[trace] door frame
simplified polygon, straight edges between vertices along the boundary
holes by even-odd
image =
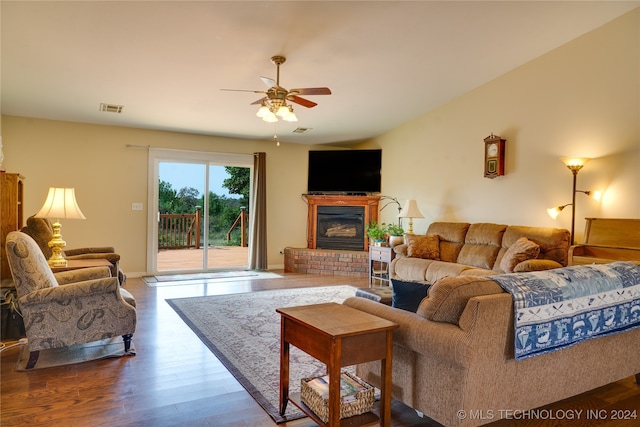
[[[245,167],[250,169],[250,182],[253,183],[253,162],[254,158],[253,154],[207,152],[187,150],[154,148],[149,148],[148,167],[148,197],[147,204],[148,208],[147,227],[147,272],[152,275],[157,274],[158,232],[157,222],[159,213],[158,208],[159,190],[158,192],[159,162],[190,163],[205,165],[205,189],[203,209],[204,213],[203,220],[208,225],[209,166],[213,165]],[[203,269],[196,272],[211,270],[206,267],[207,249],[205,245],[203,264]],[[249,205],[249,212],[252,212],[253,201],[250,196]],[[208,236],[203,236],[205,244],[208,244]],[[172,271],[162,271],[162,274],[170,274]],[[180,270],[179,273],[187,273],[190,271]],[[251,238],[248,245],[251,245]]]

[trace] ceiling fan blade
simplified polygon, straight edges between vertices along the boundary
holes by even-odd
[[[318,104],[317,103],[295,95],[291,95],[286,98],[293,102],[308,108],[312,108],[316,106]]]
[[[261,104],[267,100],[267,97],[264,97],[250,104],[251,105],[256,105]]]
[[[330,89],[326,87],[317,87],[313,88],[304,88],[292,89],[290,92],[294,93],[298,95],[329,95],[332,93]]]
[[[260,78],[268,88],[275,87],[279,86],[278,85],[275,80],[272,79],[267,77],[260,77]]]
[[[233,91],[242,92],[259,93],[267,93],[264,91],[250,90],[232,89],[219,89],[222,91]]]

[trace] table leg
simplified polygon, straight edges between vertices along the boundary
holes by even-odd
[[[290,349],[290,343],[284,340],[285,335],[284,332],[285,319],[283,318],[281,322],[281,335],[280,358],[280,415],[284,415],[286,410],[289,398],[288,399],[289,385],[289,371]]]
[[[382,385],[379,411],[380,409],[380,427],[390,427],[391,411],[390,412],[391,399],[392,377],[392,345],[393,341],[392,336],[392,331],[388,331],[386,335],[387,344],[386,347],[386,357],[380,361],[381,365],[381,385]]]
[[[333,427],[340,425],[340,390],[342,349],[342,340],[340,338],[332,340],[333,349],[330,351],[330,355],[328,367],[329,375],[329,397],[328,402],[329,418],[328,426]]]

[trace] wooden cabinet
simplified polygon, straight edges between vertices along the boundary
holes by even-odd
[[[1,279],[10,279],[11,275],[5,251],[6,237],[9,232],[19,230],[24,224],[23,208],[24,194],[24,177],[16,173],[0,173],[0,238],[1,242],[0,255],[0,275]]]

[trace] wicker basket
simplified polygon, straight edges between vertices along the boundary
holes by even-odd
[[[355,400],[350,402],[345,402],[345,396],[341,396],[340,405],[340,419],[362,414],[372,410],[375,402],[374,391],[374,387],[360,379],[344,371],[341,376],[347,376],[352,380],[363,386],[366,390],[354,394]],[[305,378],[301,380],[301,400],[307,406],[324,422],[328,422],[329,417],[328,402],[328,398],[321,397],[316,390],[309,386],[308,382],[316,378]]]

